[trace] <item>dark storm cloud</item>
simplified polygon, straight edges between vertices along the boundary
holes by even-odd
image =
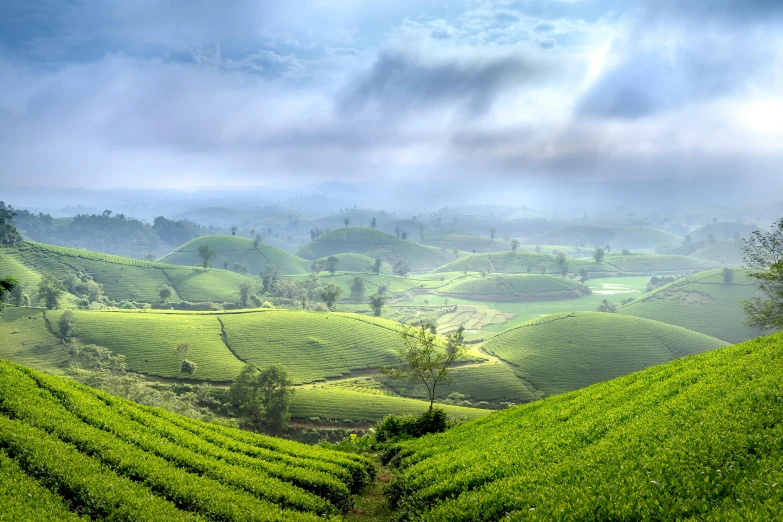
[[[338,98],[338,106],[341,112],[346,113],[367,108],[371,106],[383,113],[396,114],[410,110],[450,105],[457,105],[475,115],[485,112],[499,94],[506,89],[528,85],[544,78],[548,74],[549,66],[518,54],[514,54],[478,59],[467,59],[456,56],[426,61],[411,53],[385,51],[380,54],[368,73],[357,78],[343,89]]]

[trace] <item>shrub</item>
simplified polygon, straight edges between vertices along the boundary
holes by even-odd
[[[448,427],[448,418],[444,410],[437,408],[426,411],[418,416],[410,415],[388,415],[380,422],[375,427],[375,437],[378,442],[389,442],[420,437],[429,433],[437,433],[445,431]]]

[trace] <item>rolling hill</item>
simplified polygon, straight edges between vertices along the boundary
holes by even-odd
[[[463,299],[473,299],[483,301],[508,301],[517,302],[574,299],[585,296],[585,289],[577,282],[566,278],[543,275],[493,275],[485,277],[473,277],[457,280],[439,289],[441,294]]]
[[[573,225],[553,230],[536,237],[527,239],[526,244],[543,245],[572,245],[601,246],[608,244],[616,251],[624,249],[635,250],[653,250],[657,247],[666,246],[679,246],[682,239],[670,233],[654,228],[642,226],[614,227],[602,227]]]
[[[695,242],[701,242],[708,241],[712,235],[715,239],[731,240],[732,239],[746,237],[759,228],[757,225],[734,222],[719,222],[708,224],[692,231],[690,235]]]
[[[341,272],[358,272],[368,274],[375,264],[375,258],[360,254],[352,253],[341,253],[333,255],[338,259],[337,270]],[[382,263],[381,274],[387,274],[391,273],[391,267],[386,263]],[[322,263],[324,267],[328,256],[315,261]]]
[[[432,270],[454,258],[453,253],[430,246],[419,244],[409,240],[404,240],[390,234],[369,228],[349,227],[332,231],[308,243],[298,251],[297,255],[303,258],[312,260],[342,253],[358,253],[373,258],[379,258],[388,263],[393,264],[399,259],[405,260],[412,271],[425,271]]]
[[[258,275],[269,265],[274,265],[284,274],[299,274],[308,272],[309,262],[294,255],[269,245],[262,242],[255,246],[253,240],[244,237],[227,236],[203,236],[187,242],[162,258],[160,262],[174,265],[195,266],[201,266],[201,259],[199,255],[199,249],[203,244],[218,252],[213,261],[213,266],[237,272]]]
[[[533,320],[503,332],[489,340],[484,346],[485,350],[512,365],[516,374],[540,395],[547,396],[569,391],[614,378],[677,358],[725,346],[725,342],[690,330],[647,319],[597,312],[578,312],[552,315]]]
[[[394,461],[399,469],[386,494],[400,519],[464,521],[515,520],[778,520],[783,518],[783,490],[779,489],[783,442],[783,408],[779,407],[783,380],[782,335],[775,335],[665,364],[581,390],[503,411],[462,425],[441,434],[403,444]]]
[[[511,247],[503,242],[456,229],[438,229],[424,232],[424,238],[420,243],[449,250],[455,249],[461,251],[483,253],[508,251]]]
[[[87,273],[96,282],[102,284],[105,295],[116,302],[124,300],[151,303],[160,302],[159,291],[164,285],[171,285],[175,292],[174,299],[198,302],[234,302],[238,300],[241,282],[251,280],[242,275],[222,270],[204,270],[195,268],[147,261],[82,250],[27,242],[16,248],[0,248],[0,273],[11,275],[32,286],[36,285],[44,274],[50,274],[61,280]]]
[[[85,387],[67,379],[43,374],[5,361],[0,361],[0,467],[10,470],[18,481],[10,504],[3,509],[26,509],[25,520],[89,519],[182,520],[270,520],[313,521],[338,515],[352,506],[351,494],[369,483],[373,468],[368,459],[189,419],[155,408],[147,407]],[[4,473],[0,479],[7,498],[7,477]],[[34,493],[42,499],[33,505],[29,500]]]
[[[683,278],[640,297],[631,303],[618,309],[619,314],[646,318],[686,328],[733,343],[739,343],[762,334],[760,330],[747,327],[742,323],[745,317],[739,301],[754,297],[758,289],[743,270],[736,270],[732,284],[725,284],[721,270],[711,270]]]
[[[743,262],[742,243],[732,240],[717,240],[714,242],[707,241],[685,245],[671,251],[672,254],[687,255],[720,263],[723,265],[741,265]]]

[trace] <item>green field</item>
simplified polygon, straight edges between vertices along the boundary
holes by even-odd
[[[332,231],[307,244],[298,251],[297,255],[303,258],[312,260],[342,253],[356,253],[365,255],[371,258],[379,258],[392,265],[399,260],[405,260],[412,271],[430,271],[444,264],[455,257],[451,251],[419,244],[409,240],[400,239],[393,235],[370,228],[349,227]],[[468,255],[463,252],[461,256]]]
[[[41,494],[41,501],[33,505],[28,501],[3,507],[5,520],[11,508],[31,520],[76,519],[77,514],[90,519],[137,520],[271,520],[312,521],[338,515],[352,506],[351,494],[369,482],[372,466],[368,459],[191,420],[154,408],[145,407],[74,383],[67,379],[46,375],[0,360],[0,469],[9,470],[18,480],[14,490],[9,490],[5,473],[0,480],[0,492],[21,499]]]
[[[236,302],[239,298],[239,287],[243,281],[256,282],[245,276],[221,270],[209,270],[145,261],[83,250],[25,242],[17,248],[0,248],[0,268],[10,275],[17,277],[29,285],[31,290],[46,272],[62,280],[80,273],[88,274],[98,283],[102,284],[105,295],[115,301],[127,300],[151,303],[160,302],[159,291],[165,285],[171,285],[175,290],[174,300],[178,299],[199,302]]]
[[[43,369],[57,368],[67,361],[69,357],[68,349],[53,335],[46,323],[46,319],[43,312],[39,309],[6,307],[0,315],[0,358],[7,358],[23,364]]]
[[[725,342],[692,331],[655,321],[607,313],[591,312],[578,312],[546,316],[507,330],[489,340],[484,346],[485,350],[512,365],[516,374],[541,396],[548,396],[580,388],[617,377],[677,358],[725,346]]]
[[[541,275],[493,275],[485,277],[476,276],[455,281],[439,289],[440,294],[467,299],[472,299],[484,301],[509,301],[513,302],[534,301],[548,301],[574,299],[584,296],[583,286],[573,280],[560,277]]]
[[[460,251],[481,253],[496,252],[502,252],[510,250],[510,246],[504,242],[485,237],[480,236],[456,229],[434,229],[436,230],[425,231],[423,240],[420,243],[438,248],[444,248],[450,251],[455,249]]]
[[[446,433],[403,444],[400,467],[388,495],[402,519],[416,520],[485,521],[496,520],[778,520],[783,519],[783,497],[781,465],[783,461],[783,408],[779,407],[783,380],[782,335],[776,335],[662,365],[605,383],[494,414],[456,427]]]
[[[526,243],[536,245],[583,245],[591,247],[602,246],[609,244],[613,250],[618,251],[623,249],[636,250],[653,250],[657,247],[666,246],[678,246],[682,242],[682,238],[658,229],[642,226],[600,227],[594,226],[573,225],[567,227],[556,229],[536,237],[527,239]]]
[[[619,309],[618,313],[626,315],[647,318],[683,327],[733,343],[741,342],[763,334],[759,329],[746,327],[743,323],[745,316],[739,301],[754,297],[758,291],[752,280],[748,279],[744,270],[736,270],[733,283],[729,286],[724,283],[721,270],[713,270],[692,275],[660,288]]]
[[[284,274],[299,274],[308,272],[309,262],[283,250],[262,242],[256,247],[252,239],[241,237],[225,235],[221,236],[205,236],[194,239],[182,245],[162,258],[161,262],[175,265],[194,266],[201,266],[201,259],[198,251],[201,246],[206,245],[217,253],[213,261],[213,268],[224,268],[224,261],[227,262],[226,270],[236,271],[235,264],[239,264],[247,268],[249,274],[258,275],[269,265],[274,265]]]

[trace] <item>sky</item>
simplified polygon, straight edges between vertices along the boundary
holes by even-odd
[[[0,187],[120,187],[188,189],[318,183],[326,181],[421,180],[480,185],[535,180],[630,180],[698,176],[732,176],[758,183],[783,179],[783,3],[779,0],[519,0],[434,2],[427,0],[256,1],[156,0],[3,0],[0,15]]]

